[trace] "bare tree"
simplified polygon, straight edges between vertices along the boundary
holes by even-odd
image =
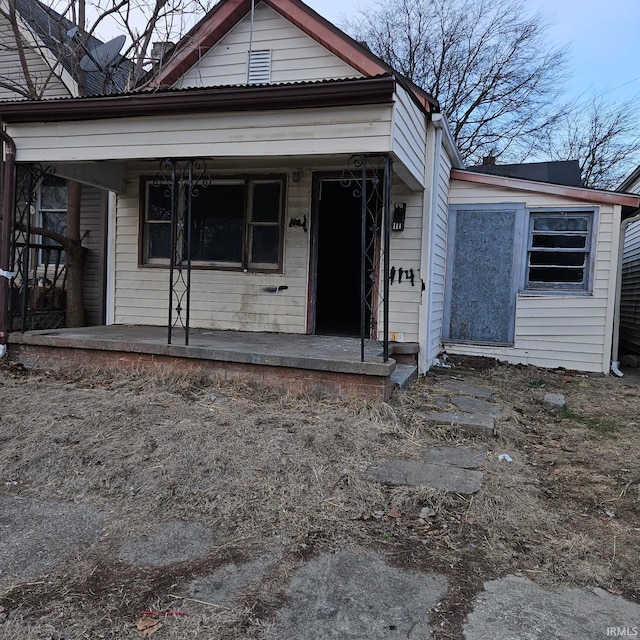
[[[366,43],[373,52],[435,97],[448,117],[454,137],[464,159],[470,164],[479,163],[486,154],[518,162],[526,157],[538,135],[557,121],[559,114],[555,108],[565,76],[567,57],[566,50],[551,48],[545,40],[546,21],[538,14],[531,14],[523,0],[377,0],[373,10],[362,11],[358,19],[346,25],[355,38]]]
[[[544,132],[538,140],[536,152],[541,156],[553,160],[578,159],[584,184],[588,187],[604,189],[611,189],[617,187],[628,173],[640,163],[640,115],[637,109],[637,98],[616,102],[607,101],[602,97],[595,96],[583,101],[575,101],[564,109],[562,115],[554,127]]]
[[[65,86],[60,80],[64,70],[76,81],[75,94],[82,96],[92,93],[112,93],[133,89],[143,74],[154,69],[151,48],[155,42],[164,43],[160,50],[165,51],[167,44],[180,38],[207,6],[197,0],[155,0],[148,2],[133,0],[58,0],[49,7],[30,0],[0,0],[0,57],[4,63],[0,67],[0,98],[14,98],[40,99],[66,90],[70,95],[74,88]],[[61,245],[66,254],[67,290],[66,324],[71,327],[82,326],[85,322],[82,282],[84,263],[81,232],[81,185],[69,180],[67,202],[66,231],[64,235],[42,228],[33,228],[32,233],[48,238]],[[101,42],[95,37],[102,29],[110,37],[124,32],[128,39],[128,45],[114,64],[94,72],[84,72],[79,62]]]

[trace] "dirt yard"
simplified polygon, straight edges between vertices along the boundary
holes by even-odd
[[[100,529],[98,537],[83,543],[53,568],[33,576],[34,569],[0,573],[0,640],[56,640],[152,638],[267,639],[277,611],[286,601],[291,575],[309,559],[328,551],[378,551],[389,565],[448,576],[449,593],[433,610],[433,635],[438,640],[459,640],[465,614],[484,581],[506,575],[523,575],[543,585],[591,585],[640,603],[640,387],[633,381],[499,365],[482,370],[452,369],[428,376],[387,404],[344,403],[319,397],[287,395],[241,383],[158,372],[142,374],[96,371],[33,373],[6,362],[0,368],[0,496],[18,506],[38,503],[87,509]],[[418,459],[428,445],[464,443],[487,447],[484,486],[472,499],[423,489],[385,487],[365,480],[365,470],[375,459]],[[500,406],[498,438],[476,442],[449,428],[434,428],[425,423],[423,412],[436,408],[442,382],[453,376],[492,389]],[[224,569],[230,585],[235,579],[231,568],[246,564],[254,567],[255,577],[243,587],[240,602],[210,602],[195,586]],[[175,549],[158,537],[152,562],[135,562],[137,540],[155,540],[161,527],[188,526],[195,546]],[[569,410],[552,414],[541,405],[546,392],[564,393]],[[9,553],[12,531],[0,511],[0,555]],[[143,618],[144,610],[171,614]],[[505,452],[513,462],[497,460]]]

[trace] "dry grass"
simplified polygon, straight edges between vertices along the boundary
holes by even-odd
[[[437,639],[460,637],[460,620],[483,580],[518,571],[539,582],[598,585],[637,600],[638,532],[640,525],[640,459],[637,446],[640,399],[638,388],[617,380],[580,377],[533,369],[502,366],[464,376],[495,391],[501,408],[501,438],[488,444],[485,486],[472,500],[424,489],[387,488],[365,481],[364,470],[375,459],[416,459],[429,444],[469,442],[453,429],[433,429],[422,418],[438,394],[442,376],[430,376],[388,404],[344,403],[298,393],[281,394],[238,381],[229,382],[165,371],[139,373],[86,370],[61,374],[28,373],[7,365],[0,369],[0,486],[6,495],[84,502],[107,514],[104,539],[39,583],[0,582],[0,600],[6,621],[0,624],[0,639],[139,638],[134,626],[142,609],[185,609],[189,616],[163,620],[164,628],[153,638],[263,638],[287,594],[287,586],[295,569],[314,554],[337,549],[378,549],[394,564],[450,574],[451,592],[436,620]],[[117,560],[121,540],[146,534],[156,522],[179,519],[206,526],[215,533],[215,548],[205,559],[160,570],[134,569]],[[235,609],[224,609],[171,596],[185,595],[185,584],[230,562],[240,562],[265,555],[275,562]],[[547,390],[566,394],[571,411],[561,415],[547,414],[540,401]],[[417,518],[425,505],[436,513],[425,522]],[[503,451],[515,459],[511,464],[496,461]]]

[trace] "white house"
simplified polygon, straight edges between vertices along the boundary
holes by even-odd
[[[638,209],[640,197],[466,172],[436,101],[298,0],[259,0],[223,0],[169,53],[152,90],[109,96],[0,104],[0,120],[16,148],[17,164],[41,163],[54,166],[58,174],[109,190],[106,322],[111,325],[162,326],[186,322],[196,329],[363,337],[416,347],[419,371],[425,372],[441,352],[489,356],[515,362],[607,373],[611,356],[617,237],[622,208]]]

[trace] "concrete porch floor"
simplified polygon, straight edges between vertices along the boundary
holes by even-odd
[[[192,329],[188,346],[184,346],[183,331],[174,330],[172,345],[167,345],[167,327],[116,325],[70,329],[58,329],[9,334],[8,356],[28,367],[37,369],[87,365],[102,366],[170,366],[205,370],[222,377],[244,376],[268,386],[301,388],[344,397],[377,397],[387,400],[393,389],[392,375],[397,366],[393,356],[385,363],[382,357],[382,344],[369,342],[365,351],[365,362],[360,362],[360,340],[356,338]],[[390,351],[406,357],[416,352],[417,345],[392,343]]]

